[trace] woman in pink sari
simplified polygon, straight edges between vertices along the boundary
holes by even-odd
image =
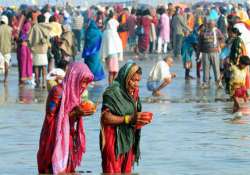
[[[71,63],[66,73],[63,83],[53,87],[48,96],[46,107],[46,113],[40,137],[39,149],[37,155],[38,169],[39,173],[51,173],[55,174],[62,173],[71,173],[75,172],[75,168],[80,165],[83,153],[85,152],[85,134],[83,124],[82,116],[92,115],[95,111],[83,111],[79,106],[81,102],[81,95],[88,85],[92,81],[94,77],[87,65],[79,61]]]
[[[32,78],[32,71],[33,73],[32,66],[32,57],[31,52],[28,46],[27,47],[27,42],[28,34],[30,30],[32,25],[31,22],[31,14],[29,15],[27,15],[26,19],[22,28],[21,31],[18,43],[17,54],[19,70],[19,83],[20,85],[24,84],[26,80],[31,80]]]

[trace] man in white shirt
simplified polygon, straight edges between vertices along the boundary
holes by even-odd
[[[147,85],[148,90],[151,91],[153,96],[161,96],[160,90],[162,89],[172,82],[172,79],[176,77],[176,74],[174,73],[170,73],[170,67],[172,67],[174,62],[172,57],[169,54],[167,57],[162,60],[157,62],[157,63],[151,70],[148,78]]]

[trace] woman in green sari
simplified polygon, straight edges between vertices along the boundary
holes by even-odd
[[[101,119],[101,123],[102,127],[100,137],[100,145],[102,157],[102,163],[103,173],[130,173],[134,162],[138,162],[140,154],[139,144],[140,140],[140,129],[136,129],[135,125],[137,122],[141,122],[141,104],[139,96],[139,81],[141,80],[141,76],[142,72],[140,67],[134,63],[126,63],[120,70],[117,77],[113,83],[107,88],[103,95],[103,102]]]

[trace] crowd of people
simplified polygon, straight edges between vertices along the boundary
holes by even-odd
[[[161,96],[161,90],[171,83],[177,75],[169,71],[175,61],[182,60],[186,80],[195,79],[190,74],[192,64],[196,61],[196,78],[200,80],[202,71],[202,84],[201,88],[206,89],[211,86],[211,79],[210,68],[212,67],[217,88],[224,88],[234,102],[233,112],[238,112],[240,99],[247,101],[250,84],[249,66],[250,62],[250,23],[249,18],[250,10],[242,4],[227,4],[219,6],[210,5],[206,6],[201,5],[194,8],[176,6],[170,2],[168,5],[148,8],[129,8],[118,5],[111,7],[92,6],[86,10],[73,6],[59,7],[47,5],[40,9],[36,7],[28,7],[18,10],[7,8],[1,8],[0,41],[0,68],[4,73],[3,83],[8,83],[8,72],[11,59],[11,52],[17,52],[19,79],[19,85],[33,84],[37,88],[48,88],[49,93],[46,105],[46,114],[40,137],[39,150],[37,156],[39,173],[72,173],[80,163],[85,150],[85,135],[82,116],[94,115],[95,110],[85,111],[80,107],[82,97],[90,83],[105,79],[104,63],[108,73],[108,86],[103,95],[103,100],[101,116],[100,144],[103,173],[130,173],[135,162],[139,162],[140,154],[140,137],[141,127],[135,127],[139,123],[143,125],[151,123],[142,119],[144,115],[139,95],[139,83],[141,79],[142,69],[139,65],[131,61],[119,68],[119,61],[123,60],[124,52],[134,53],[136,59],[143,61],[148,54],[156,55],[164,53],[164,59],[157,62],[152,68],[148,76],[147,87],[153,96]],[[77,61],[77,57],[81,57],[82,61]]]

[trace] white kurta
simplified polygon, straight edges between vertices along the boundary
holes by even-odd
[[[115,18],[114,20],[113,18],[108,21],[107,26],[104,32],[103,33],[101,48],[101,56],[104,61],[108,56],[109,56],[117,54],[118,56],[118,58],[121,62],[123,59],[123,51],[122,42],[118,34],[117,29],[119,25],[119,23]]]
[[[162,60],[158,62],[156,63],[158,64],[154,65],[154,66],[151,70],[149,74],[149,76],[148,80],[151,81],[162,81],[166,78],[170,78],[171,80],[171,75],[169,65],[165,62],[167,61]]]

